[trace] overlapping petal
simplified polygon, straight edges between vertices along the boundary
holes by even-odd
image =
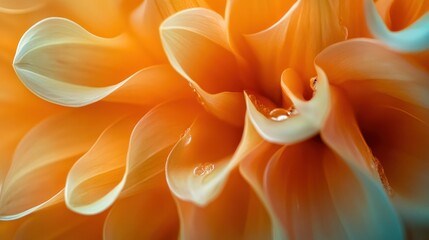
[[[93,35],[72,21],[61,18],[48,18],[36,24],[26,32],[20,41],[14,61],[15,70],[23,83],[35,94],[54,103],[67,106],[83,106],[98,101],[122,85],[121,81],[132,74],[141,66],[145,66],[149,60],[144,58],[137,58],[138,48],[124,35],[111,39],[101,38]],[[120,60],[126,57],[132,60],[125,62]],[[131,59],[140,59],[136,63]]]

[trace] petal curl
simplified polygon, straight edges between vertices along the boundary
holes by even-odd
[[[273,120],[268,116],[259,111],[257,106],[247,96],[246,101],[248,110],[247,113],[259,134],[268,141],[280,144],[289,144],[304,140],[318,133],[318,132],[323,125],[330,108],[329,85],[327,77],[323,70],[317,66],[318,75],[317,80],[317,91],[314,92],[314,96],[309,101],[305,101],[303,97],[303,92],[297,92],[294,88],[296,83],[301,81],[296,73],[290,69],[285,70],[282,75],[282,87],[294,105],[297,113],[284,120],[278,121]]]
[[[408,52],[417,52],[427,50],[429,49],[429,29],[427,26],[429,25],[429,14],[427,13],[417,20],[411,25],[401,31],[395,32],[390,31],[385,24],[377,11],[375,4],[372,0],[365,0],[365,11],[366,21],[369,29],[374,36],[382,41],[386,44],[391,48],[399,51]]]
[[[122,80],[136,71],[139,67],[148,64],[149,59],[138,58],[139,50],[125,35],[113,39],[101,38],[93,35],[72,21],[61,18],[49,18],[39,22],[29,29],[20,40],[13,64],[16,72],[24,84],[34,93],[47,101],[66,106],[83,106],[94,102],[107,95],[123,84]],[[120,61],[127,58],[129,61]]]

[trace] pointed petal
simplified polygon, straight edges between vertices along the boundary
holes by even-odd
[[[100,136],[90,150],[75,163],[68,173],[65,188],[65,201],[68,208],[80,214],[96,214],[108,208],[116,199],[123,187],[120,183],[124,175],[129,142],[131,133],[138,119],[135,117],[128,117],[115,123],[107,128]]]
[[[259,83],[263,90],[265,96],[268,96],[276,102],[280,101],[281,94],[278,80],[283,70],[288,68],[292,68],[296,70],[300,76],[306,79],[313,77],[316,73],[313,62],[316,55],[326,47],[345,38],[344,31],[340,25],[332,4],[329,0],[318,1],[312,0],[301,0],[296,2],[282,18],[282,19],[266,30],[246,36],[247,41],[250,45],[258,61],[258,68],[260,72]]]
[[[207,204],[215,198],[220,192],[230,172],[238,163],[242,151],[237,151],[236,158],[232,157],[236,149],[240,138],[240,130],[220,121],[203,112],[194,122],[177,144],[173,148],[168,158],[166,168],[167,181],[171,190],[178,198],[189,201],[202,206]]]
[[[162,188],[157,188],[148,190],[143,193],[130,197],[122,199],[117,201],[109,212],[104,225],[104,239],[108,240],[113,239],[173,239],[177,238],[179,231],[179,220],[176,206],[166,186],[162,186]]]
[[[101,239],[102,235],[102,230],[105,214],[101,214],[96,216],[84,216],[74,213],[69,210],[62,204],[56,204],[56,205],[49,207],[26,217],[24,223],[22,223],[17,232],[15,238],[18,239],[33,239],[37,240],[54,239],[80,239],[84,240],[97,239]]]
[[[401,223],[393,208],[385,194],[377,185],[352,170],[344,162],[317,139],[313,139],[302,143],[285,147],[274,154],[266,169],[264,188],[266,193],[288,236],[293,239],[346,239],[353,236],[359,239],[371,238],[378,239],[403,239],[403,232]]]
[[[182,11],[173,15],[164,21],[160,28],[161,39],[164,49],[171,64],[181,75],[189,81],[194,81],[208,92],[213,93],[224,91],[236,91],[241,90],[242,86],[238,73],[236,59],[227,41],[225,24],[222,16],[213,11],[202,8],[195,8]],[[216,62],[216,66],[212,65]]]
[[[331,83],[345,86],[349,85],[352,88],[359,88],[374,91],[382,94],[386,94],[408,102],[429,108],[429,77],[429,73],[404,57],[388,49],[374,40],[364,39],[355,39],[333,45],[318,55],[315,61],[328,75]]]
[[[267,141],[280,144],[288,144],[297,142],[308,138],[318,133],[324,122],[330,107],[329,90],[329,84],[326,75],[321,68],[317,68],[318,73],[317,82],[317,91],[314,92],[314,96],[308,102],[303,99],[302,92],[298,92],[299,88],[295,84],[300,81],[296,73],[290,69],[285,70],[282,75],[282,87],[294,105],[298,114],[289,115],[286,119],[280,121],[271,119],[270,114],[266,115],[258,110],[258,106],[247,97],[246,100],[248,111],[247,113],[259,134]]]
[[[180,239],[204,239],[208,237],[215,239],[271,239],[269,219],[265,210],[257,198],[236,172],[229,178],[224,190],[217,199],[212,202],[205,207],[201,207],[192,203],[176,199],[178,207],[181,225],[180,234]]]
[[[378,13],[373,1],[371,0],[365,0],[365,13],[367,24],[371,32],[374,36],[382,41],[386,44],[391,48],[399,51],[408,52],[416,52],[425,50],[429,50],[429,41],[427,40],[429,37],[429,28],[427,27],[429,24],[429,14],[424,15],[413,23],[413,24],[402,30],[397,32],[393,32],[389,30]]]
[[[33,92],[40,97],[57,104],[68,106],[80,106],[92,103],[102,98],[115,90],[118,86],[122,85],[121,81],[136,71],[139,65],[144,65],[145,59],[140,59],[140,63],[136,61],[137,48],[126,39],[125,35],[112,39],[101,38],[91,34],[75,23],[69,20],[61,18],[48,18],[37,23],[26,32],[20,41],[14,61],[14,68],[23,83]],[[127,58],[129,61],[120,61]]]
[[[21,217],[44,206],[59,200],[65,183],[67,173],[75,161],[84,153],[88,150],[102,130],[120,116],[120,111],[115,110],[114,106],[110,106],[108,110],[100,108],[90,108],[82,109],[52,116],[34,127],[21,141],[16,149],[12,164],[5,179],[0,198],[0,219],[13,219]]]

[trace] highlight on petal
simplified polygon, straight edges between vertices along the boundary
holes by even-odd
[[[259,84],[263,91],[264,95],[269,97],[278,103],[281,98],[280,85],[278,80],[283,70],[288,68],[292,68],[297,71],[299,75],[305,79],[313,77],[316,73],[314,66],[314,57],[326,47],[334,43],[345,39],[345,34],[344,29],[340,24],[332,1],[328,0],[301,0],[296,2],[280,20],[270,27],[262,31],[248,35],[244,35],[258,61],[259,79]]]
[[[354,39],[348,41],[336,44],[331,46],[319,54],[315,61],[329,76],[330,82],[337,85],[349,86],[352,88],[358,88],[365,89],[392,96],[401,100],[429,108],[429,73],[421,68],[418,64],[414,64],[397,53],[393,52],[374,40],[364,39]],[[348,93],[353,95],[354,90]]]
[[[129,76],[142,66],[148,63],[148,59],[137,57],[139,50],[125,35],[110,39],[97,37],[70,20],[59,18],[48,18],[37,23],[26,32],[19,42],[16,55],[13,63],[16,73],[24,84],[33,92],[40,97],[48,101],[65,106],[83,106],[99,100],[124,84],[122,80]],[[122,61],[125,57],[128,61]]]
[[[220,194],[227,179],[230,174],[244,157],[258,144],[262,141],[247,119],[241,140],[239,130],[214,118],[210,114],[202,113],[195,121],[172,150],[167,161],[166,168],[167,182],[172,192],[179,198],[183,200],[190,201],[200,206],[204,206],[210,203]]]
[[[239,74],[236,57],[229,45],[227,38],[225,22],[219,14],[211,10],[202,8],[192,8],[176,13],[165,20],[160,27],[161,38],[164,49],[171,64],[180,74],[190,82],[194,81],[204,90],[211,93],[217,93],[223,91],[238,91],[242,90],[242,83]]]
[[[73,166],[68,173],[65,188],[65,202],[68,208],[76,212],[83,214],[92,214],[101,212],[110,206],[116,199],[122,189],[121,181],[124,175],[130,137],[138,118],[134,117],[126,117],[113,124],[106,129],[87,153],[80,158]]]
[[[404,234],[401,222],[383,190],[366,176],[360,174],[350,167],[338,156],[317,139],[312,140],[284,147],[273,155],[266,169],[264,180],[264,190],[288,237],[292,239],[347,239],[352,236],[361,239],[404,239]]]
[[[118,200],[110,210],[104,224],[104,231],[103,236],[105,240],[122,239],[176,239],[179,234],[179,222],[177,210],[175,203],[171,195],[166,186],[157,187],[149,189],[139,194]]]
[[[0,13],[13,14],[21,14],[33,11],[41,8],[50,0],[12,0],[14,1],[8,0],[0,0]]]
[[[270,222],[266,211],[257,197],[249,188],[249,187],[237,173],[233,172],[228,180],[225,188],[219,196],[206,206],[202,207],[190,202],[185,201],[180,199],[176,199],[181,224],[180,229],[180,239],[203,239],[209,236],[214,239],[271,239]]]
[[[34,127],[21,141],[16,149],[11,166],[4,181],[0,198],[0,219],[6,220],[10,220],[22,217],[38,209],[62,200],[62,192],[65,182],[67,173],[75,161],[89,149],[103,129],[120,116],[120,112],[116,111],[113,106],[108,109],[111,113],[95,108],[82,109],[78,111],[72,111],[52,116]]]
[[[323,125],[330,108],[329,85],[326,75],[320,67],[316,67],[318,73],[317,82],[317,89],[311,99],[307,101],[303,98],[303,92],[297,92],[294,88],[296,83],[301,81],[296,73],[291,69],[285,70],[282,75],[282,87],[293,104],[294,109],[294,113],[286,115],[281,119],[275,118],[271,115],[273,110],[267,112],[272,112],[267,114],[260,111],[259,106],[252,101],[248,94],[246,97],[247,113],[259,134],[267,141],[280,144],[288,144],[298,142],[317,134]]]
[[[397,32],[393,32],[389,30],[378,13],[375,5],[372,0],[365,0],[365,12],[366,20],[368,27],[373,35],[391,48],[399,51],[408,52],[417,52],[427,50],[429,49],[429,28],[427,27],[429,24],[429,14],[427,13],[417,20],[411,25],[404,29]]]

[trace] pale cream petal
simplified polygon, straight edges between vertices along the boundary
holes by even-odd
[[[162,186],[147,190],[137,195],[118,200],[111,208],[104,224],[104,239],[108,240],[121,239],[172,239],[177,239],[179,232],[179,221],[177,209],[174,201],[166,186]]]
[[[195,8],[182,11],[171,16],[164,21],[160,28],[161,39],[164,49],[171,64],[181,75],[189,81],[195,81],[201,88],[210,93],[216,93],[226,91],[238,91],[242,90],[242,84],[238,68],[238,64],[235,56],[230,47],[227,39],[225,22],[222,17],[217,13],[208,9],[200,8]]]
[[[264,190],[288,237],[292,239],[347,239],[351,236],[361,239],[403,239],[404,234],[400,220],[383,190],[364,175],[359,174],[347,165],[340,157],[336,155],[319,140],[315,138],[308,141],[284,147],[273,155],[266,169],[264,181]]]
[[[0,213],[1,219],[13,219],[21,217],[44,206],[46,206],[61,199],[66,177],[69,170],[75,161],[88,150],[102,131],[117,118],[121,116],[121,112],[114,106],[107,108],[99,107],[81,109],[58,114],[50,117],[34,127],[26,135],[20,142],[15,151],[11,166],[4,181],[0,198]]]
[[[302,78],[307,79],[316,76],[316,70],[313,62],[316,55],[326,47],[334,43],[345,39],[346,35],[343,28],[340,24],[333,4],[328,0],[301,0],[296,2],[282,18],[275,24],[263,31],[249,35],[246,35],[246,39],[257,59],[258,69],[260,73],[259,78],[259,84],[263,91],[263,94],[276,102],[280,102],[281,96],[279,79],[283,70],[289,68],[294,68]]]
[[[133,129],[139,118],[135,116],[122,119],[108,127],[100,136],[88,152],[79,159],[72,167],[68,173],[65,188],[65,201],[68,208],[80,214],[95,214],[103,211],[111,205],[116,199],[123,187],[120,183],[124,175],[130,137]]]
[[[33,92],[42,98],[57,104],[68,106],[80,106],[92,103],[107,95],[123,84],[122,80],[134,73],[141,66],[145,66],[145,59],[140,57],[141,62],[137,61],[138,48],[133,45],[125,35],[111,39],[101,38],[93,35],[72,21],[61,18],[48,18],[37,23],[26,32],[19,43],[14,62],[14,68],[23,83]],[[121,59],[129,59],[124,61]]]
[[[328,75],[331,83],[338,85],[348,85],[352,88],[357,87],[363,88],[392,96],[401,100],[429,108],[429,73],[417,64],[402,56],[388,49],[377,41],[368,39],[354,39],[331,46],[316,57],[316,62]],[[349,94],[353,94],[352,90]]]
[[[259,134],[267,141],[280,144],[288,144],[301,141],[317,134],[324,123],[330,108],[329,83],[326,75],[323,70],[317,67],[318,74],[317,81],[317,89],[314,93],[313,97],[306,102],[303,97],[303,92],[297,92],[297,90],[303,90],[303,88],[297,88],[296,83],[301,81],[296,73],[290,69],[285,70],[282,75],[282,86],[285,92],[293,104],[297,112],[293,114],[285,115],[285,119],[278,120],[274,120],[268,110],[268,114],[260,111],[259,106],[249,99],[249,96],[246,97],[246,101],[248,110],[247,113]]]
[[[406,28],[400,31],[394,32],[388,29],[377,11],[375,4],[372,0],[365,0],[365,13],[367,24],[370,30],[373,35],[391,48],[399,51],[408,52],[417,52],[429,49],[429,41],[427,40],[429,37],[429,28],[427,27],[429,24],[429,13],[427,13]],[[396,18],[398,16],[392,16],[392,18]]]
[[[206,239],[209,235],[209,239],[271,239],[270,222],[267,213],[258,198],[249,188],[240,176],[235,172],[229,178],[224,190],[216,199],[205,207],[201,207],[190,202],[176,199],[181,223],[179,239]]]

